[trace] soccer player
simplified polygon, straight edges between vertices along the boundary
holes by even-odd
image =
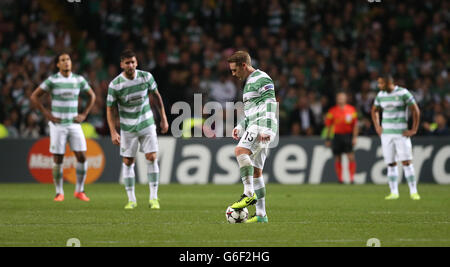
[[[342,172],[343,168],[342,163],[342,155],[346,154],[349,161],[350,182],[354,184],[354,177],[356,170],[356,161],[353,149],[357,141],[357,137],[359,133],[356,108],[347,104],[347,94],[344,92],[339,92],[336,97],[336,106],[330,109],[326,116],[325,124],[328,128],[326,146],[331,147],[335,158],[335,168],[338,178],[339,183],[343,184],[343,177]],[[331,134],[333,128],[335,135],[331,142]]]
[[[413,159],[411,137],[416,134],[419,126],[420,116],[420,111],[412,94],[406,89],[395,85],[392,76],[387,76],[378,78],[378,86],[380,90],[375,100],[371,113],[375,128],[378,134],[381,138],[382,148],[385,162],[388,166],[388,172],[389,184],[391,193],[384,199],[389,200],[394,200],[399,198],[398,185],[398,173],[397,162],[401,161],[403,165],[403,170],[409,186],[411,199],[416,200],[421,200],[417,190],[416,181],[412,159]],[[412,112],[413,121],[411,130],[408,129],[408,109]],[[380,124],[380,111],[382,111],[382,124]]]
[[[74,196],[83,201],[90,201],[84,191],[84,185],[88,166],[85,153],[87,149],[86,140],[80,124],[86,119],[95,102],[95,93],[83,77],[72,72],[72,62],[69,53],[61,53],[54,59],[59,72],[51,76],[40,85],[32,94],[30,99],[35,107],[37,107],[49,122],[50,136],[50,151],[53,155],[53,177],[56,190],[56,196],[53,201],[60,202],[64,200],[63,179],[63,169],[62,165],[67,141],[69,142],[71,149],[74,153],[77,161],[76,168],[77,181]],[[85,109],[82,113],[78,113],[78,101],[80,93],[87,93],[89,100]],[[50,94],[51,98],[51,111],[47,110],[39,100],[46,93]]]
[[[134,163],[138,147],[140,144],[140,151],[144,153],[147,161],[147,169],[150,191],[150,196],[149,205],[151,209],[160,209],[158,196],[159,174],[159,167],[157,159],[158,143],[155,123],[149,100],[149,96],[154,97],[161,120],[160,124],[162,133],[166,133],[169,127],[162,99],[158,91],[156,82],[151,73],[135,69],[139,66],[134,51],[128,50],[123,51],[120,57],[120,65],[123,72],[114,79],[109,85],[107,100],[107,119],[111,134],[112,143],[115,145],[120,145],[120,153],[123,158],[122,173],[128,198],[128,202],[124,209],[133,209],[137,207],[137,202],[135,194],[135,180]],[[120,119],[120,134],[115,130],[116,120],[114,113],[117,107]]]
[[[229,66],[233,76],[244,82],[243,100],[244,104],[245,119],[239,123],[233,131],[233,139],[240,140],[235,150],[235,154],[240,168],[240,173],[241,179],[244,185],[244,192],[240,200],[234,203],[231,207],[234,209],[241,209],[250,205],[256,204],[256,214],[246,222],[249,223],[267,223],[268,219],[265,207],[265,199],[266,191],[262,172],[268,152],[268,146],[275,138],[278,125],[278,121],[276,115],[277,105],[275,97],[275,90],[273,81],[264,71],[257,70],[252,67],[250,55],[244,51],[236,51],[228,60]]]

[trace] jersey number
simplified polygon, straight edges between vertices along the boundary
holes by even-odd
[[[249,142],[253,142],[254,141],[256,136],[255,135],[257,134],[253,133],[247,131],[245,137],[243,138]]]

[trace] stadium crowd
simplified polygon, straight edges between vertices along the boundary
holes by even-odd
[[[412,91],[422,111],[420,134],[436,136],[450,135],[450,36],[449,27],[450,17],[448,1],[385,1],[373,4],[368,1],[262,0],[257,2],[240,0],[152,1],[137,0],[129,1],[84,1],[80,3],[66,3],[58,7],[46,5],[36,0],[1,0],[0,5],[0,111],[0,123],[7,127],[10,138],[47,136],[46,120],[30,106],[29,98],[33,90],[55,70],[54,56],[61,51],[70,51],[74,72],[83,75],[97,94],[97,101],[87,121],[92,124],[100,135],[108,135],[105,113],[105,101],[109,82],[120,72],[119,55],[124,48],[131,48],[137,52],[141,70],[152,71],[169,114],[171,105],[178,101],[186,101],[193,105],[193,94],[203,94],[203,101],[234,102],[242,99],[241,83],[231,76],[226,59],[234,50],[247,50],[252,56],[254,65],[268,73],[275,82],[277,97],[280,104],[280,135],[305,136],[320,135],[324,126],[324,115],[333,104],[336,91],[347,91],[351,103],[357,107],[361,135],[375,135],[370,118],[370,109],[377,92],[376,78],[383,73],[392,73],[398,84]],[[66,20],[54,19],[63,11]],[[170,123],[176,116],[168,114]]]

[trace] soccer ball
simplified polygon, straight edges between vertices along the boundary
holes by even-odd
[[[247,208],[239,209],[234,209],[230,207],[228,207],[226,211],[226,217],[227,221],[231,224],[240,223],[244,223],[248,218],[248,210]]]

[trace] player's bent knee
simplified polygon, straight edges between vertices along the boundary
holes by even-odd
[[[155,153],[150,153],[145,155],[147,160],[151,162],[154,162],[157,158],[157,154]]]
[[[64,155],[55,155],[57,154],[53,155],[53,160],[55,164],[61,164],[63,163]]]
[[[252,166],[252,162],[249,155],[245,154],[240,154],[242,155],[237,156],[237,160],[240,168],[245,167]]]
[[[77,161],[77,162],[82,163],[84,163],[86,160],[86,156],[84,152],[76,152],[75,154]]]
[[[248,149],[241,147],[236,147],[235,150],[235,154],[237,158],[240,155],[246,154],[247,155],[251,155],[252,152]]]
[[[262,169],[261,169],[254,167],[254,175],[252,176],[257,177],[261,177],[262,175]]]
[[[134,164],[134,158],[123,158],[123,163],[128,166],[132,166],[130,165]]]

